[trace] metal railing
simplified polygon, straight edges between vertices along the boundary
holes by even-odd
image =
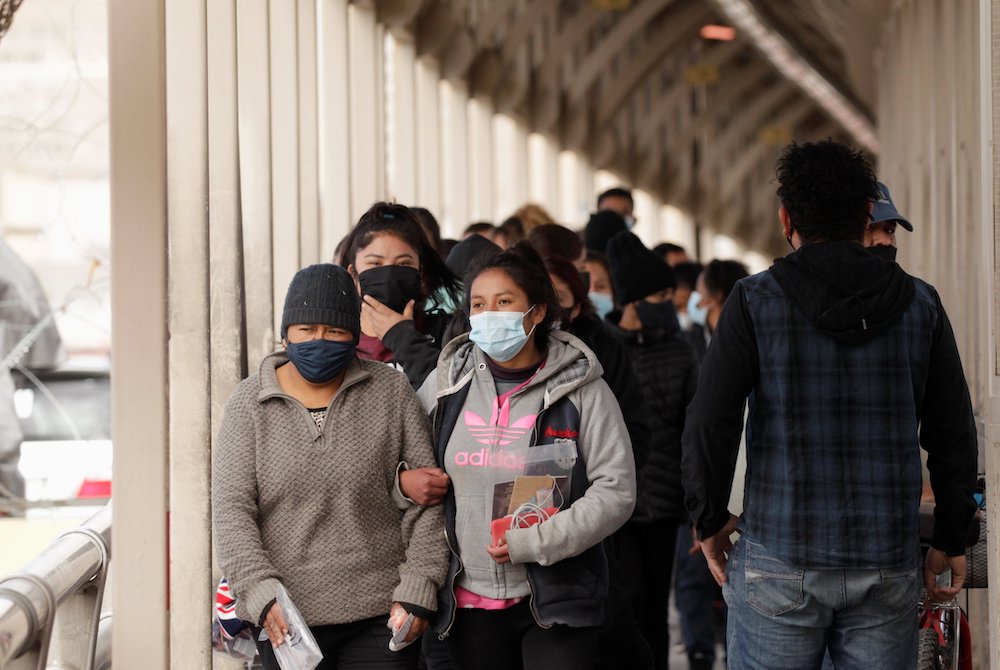
[[[112,510],[109,504],[80,526],[64,533],[20,571],[0,577],[0,670],[96,670],[110,667],[110,614],[102,609],[110,559]]]

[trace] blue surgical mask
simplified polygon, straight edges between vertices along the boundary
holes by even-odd
[[[287,353],[290,361],[294,364],[297,371],[308,381],[315,384],[323,384],[331,381],[341,373],[355,354],[356,343],[352,340],[344,342],[322,339],[317,339],[298,343],[287,343]]]
[[[523,313],[500,311],[481,312],[470,317],[471,331],[468,338],[493,360],[501,363],[509,361],[520,353],[535,328],[533,325],[530,332],[524,332],[523,318],[535,308],[533,306]]]
[[[595,309],[598,316],[603,319],[611,312],[614,310],[614,304],[612,296],[608,294],[595,292],[590,292],[588,296]]]
[[[623,218],[629,231],[633,230],[636,222],[635,218],[631,215],[624,215]]]
[[[708,307],[699,307],[702,297],[698,291],[692,291],[687,306],[687,311],[692,323],[705,327],[707,318]]]

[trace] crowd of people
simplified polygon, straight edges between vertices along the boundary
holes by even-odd
[[[721,620],[730,668],[911,667],[916,660],[916,603],[922,582],[934,598],[951,598],[962,584],[966,529],[975,510],[976,436],[969,396],[948,318],[933,287],[909,275],[895,261],[896,226],[912,230],[862,155],[840,143],[790,144],[778,163],[779,230],[792,248],[768,270],[751,276],[739,260],[695,261],[676,243],[649,248],[631,231],[636,224],[631,192],[619,187],[598,195],[595,211],[580,230],[559,224],[538,205],[526,205],[500,224],[473,222],[459,240],[443,240],[431,211],[377,202],[359,219],[330,262],[303,268],[291,281],[282,313],[281,347],[233,391],[213,451],[213,526],[219,564],[227,577],[238,617],[251,625],[265,668],[278,668],[273,650],[296,639],[276,594],[284,587],[325,656],[319,667],[466,669],[668,668],[670,652],[668,610],[673,590],[690,669],[712,668]],[[937,503],[934,539],[922,568],[916,526],[922,481],[921,446]],[[746,492],[732,505],[733,486]]]

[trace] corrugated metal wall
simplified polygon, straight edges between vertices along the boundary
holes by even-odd
[[[956,333],[980,430],[980,471],[988,471],[992,510],[1000,507],[1000,436],[997,425],[1000,420],[996,325],[998,286],[996,217],[993,204],[1000,193],[994,185],[995,144],[994,103],[1000,71],[1000,49],[994,47],[997,31],[996,13],[990,29],[994,0],[899,0],[882,27],[881,52],[878,67],[878,121],[882,149],[878,164],[878,177],[888,185],[899,211],[914,224],[914,233],[898,230],[899,261],[909,271],[937,287]],[[969,618],[972,623],[976,667],[1000,668],[1000,601],[995,587],[991,595],[978,591],[968,597]],[[1000,575],[1000,546],[991,546],[991,574]]]

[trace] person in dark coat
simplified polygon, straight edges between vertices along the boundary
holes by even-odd
[[[616,212],[609,210],[601,210],[591,215],[584,229],[584,242],[587,249],[599,252],[605,253],[609,242],[613,237],[628,230],[625,219]]]
[[[635,372],[629,350],[608,324],[598,317],[589,299],[580,274],[568,259],[550,255],[544,261],[560,305],[564,310],[564,329],[578,337],[595,353],[604,370],[603,377],[619,402],[632,443],[633,455],[638,473],[646,462],[650,447],[650,435],[645,402]],[[647,670],[653,667],[652,651],[639,629],[616,559],[619,530],[605,541],[611,581],[605,609],[605,622],[598,630],[596,670],[610,669]]]
[[[668,609],[677,527],[686,517],[681,479],[681,436],[684,429],[685,411],[696,390],[698,364],[693,349],[679,338],[680,327],[671,297],[676,283],[673,271],[664,260],[645,247],[635,235],[624,231],[610,240],[607,250],[615,291],[622,306],[621,311],[612,315],[619,336],[629,348],[648,411],[652,439],[649,456],[637,476],[639,493],[634,515],[619,534],[618,559],[642,631],[653,650],[657,670],[668,668],[669,651]]]

